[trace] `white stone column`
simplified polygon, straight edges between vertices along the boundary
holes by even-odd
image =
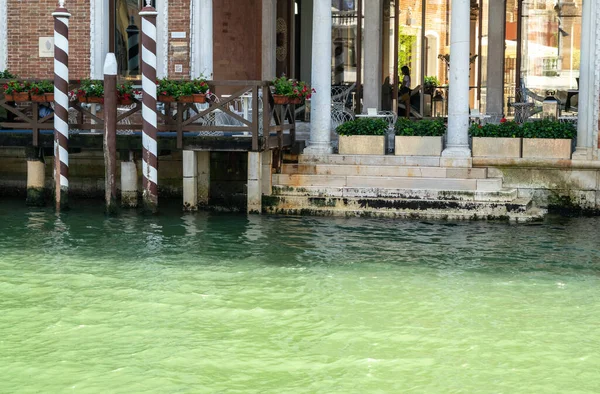
[[[207,79],[213,79],[213,0],[196,0],[191,2],[191,62],[192,78],[196,78],[203,77]]]
[[[441,166],[451,166],[468,167],[472,165],[468,134],[469,116],[469,60],[470,38],[470,0],[452,0],[451,27],[450,62],[448,119],[448,127],[446,148],[442,154]]]
[[[505,54],[505,30],[506,0],[494,0],[489,3],[489,14],[496,17],[489,17],[488,26],[488,43],[487,66],[486,108],[485,112],[489,114],[503,114],[504,110],[504,76]]]
[[[592,137],[598,125],[593,124],[594,118],[595,94],[595,60],[596,30],[594,24],[596,17],[596,0],[584,0],[582,7],[582,19],[580,49],[580,67],[578,105],[578,117],[577,140],[576,149],[572,156],[573,160],[592,160],[593,150],[592,146],[593,142]]]
[[[267,150],[262,153],[262,194],[268,196],[272,195],[272,186],[273,150]]]
[[[273,80],[276,76],[276,31],[277,9],[277,0],[262,0],[262,73],[261,71],[262,80]]]
[[[247,213],[261,214],[262,209],[262,156],[262,152],[248,152],[248,161],[247,194]]]
[[[312,86],[316,91],[311,100],[311,127],[309,145],[304,151],[305,154],[328,154],[332,153],[331,144],[331,89],[332,23],[331,0],[314,0],[313,7],[312,68]]]
[[[210,151],[198,151],[197,154],[197,197],[198,205],[205,206],[209,205],[210,193]]]
[[[121,207],[134,208],[138,206],[138,173],[136,163],[131,152],[129,160],[125,160],[121,161]]]
[[[383,9],[382,4],[382,0],[369,0],[368,4],[365,8],[364,29],[364,80],[363,113],[369,108],[375,108],[380,111],[381,105],[382,67],[382,15]]]
[[[193,211],[197,210],[198,200],[198,193],[197,152],[189,150],[184,150],[182,158],[183,170],[183,209],[186,211]]]
[[[0,71],[4,71],[7,67],[8,63],[8,36],[7,13],[7,0],[0,0]]]

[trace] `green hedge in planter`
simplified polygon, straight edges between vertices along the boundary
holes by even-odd
[[[381,119],[362,118],[347,122],[337,127],[336,132],[341,136],[346,136],[367,135],[374,136],[385,135],[388,129],[388,123]]]
[[[499,124],[490,124],[480,125],[474,124],[470,126],[469,131],[470,136],[475,137],[505,138],[520,138],[521,134],[521,127],[516,123],[511,121],[507,121]]]
[[[560,139],[573,139],[576,135],[577,131],[575,126],[571,123],[567,123],[551,120],[541,120],[537,121],[524,123],[521,127],[521,137],[526,138]]]
[[[395,134],[398,136],[443,136],[446,132],[446,126],[443,120],[428,120],[414,121],[404,118],[397,119],[395,126]]]

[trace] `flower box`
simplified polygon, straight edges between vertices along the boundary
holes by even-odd
[[[118,105],[127,106],[131,105],[134,103],[133,99],[129,98],[118,98],[117,101]]]
[[[284,95],[280,95],[274,94],[273,96],[274,104],[277,105],[286,105],[290,103],[290,99],[289,97]]]
[[[19,102],[25,102],[30,101],[30,96],[29,92],[14,92],[12,95],[12,100],[10,101]]]
[[[338,153],[344,155],[385,155],[385,143],[386,135],[353,135],[351,136],[339,136],[339,142]]]
[[[46,93],[44,95],[46,103],[47,102],[54,102],[54,93]]]
[[[46,102],[46,99],[44,94],[31,94],[31,100],[32,102],[36,102],[41,103]]]
[[[12,93],[8,94],[10,93],[5,93],[4,95],[4,99],[8,102],[13,102],[14,100],[14,95]]]
[[[289,103],[292,104],[298,105],[301,104],[302,100],[301,98],[290,98]]]
[[[78,99],[80,103],[99,104],[103,104],[104,102],[104,98],[102,97],[91,97],[79,96]]]
[[[196,103],[206,103],[206,94],[205,94],[199,93],[201,94],[194,94],[193,97],[193,102]]]
[[[194,101],[193,95],[184,95],[186,96],[181,96],[176,100],[183,103],[193,103]]]
[[[525,158],[548,159],[570,159],[572,150],[572,139],[560,139],[538,138],[523,138],[522,145],[522,157]]]
[[[405,136],[395,135],[395,155],[400,156],[441,156],[443,145],[443,136]]]
[[[521,145],[522,141],[521,138],[505,138],[501,137],[497,138],[493,137],[473,137],[472,142],[472,153],[473,157],[488,157],[511,158],[521,158]]]
[[[175,97],[171,96],[161,95],[158,96],[158,101],[161,102],[165,103],[176,102]]]

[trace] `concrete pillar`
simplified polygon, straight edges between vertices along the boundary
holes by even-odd
[[[442,154],[441,165],[445,166],[472,167],[471,152],[469,146],[468,128],[469,124],[469,60],[470,38],[470,0],[452,0],[451,28],[450,63],[448,117],[448,127],[446,147]]]
[[[311,125],[309,145],[304,151],[305,154],[328,154],[332,153],[331,142],[331,79],[332,17],[330,0],[314,0],[313,7],[313,24],[312,49],[313,53],[312,72],[312,86],[316,91],[311,100]]]
[[[138,205],[138,173],[136,163],[132,151],[129,154],[129,159],[121,161],[121,206],[125,208],[136,208]]]
[[[276,76],[276,31],[277,9],[277,0],[262,0],[262,76],[262,80],[273,80]]]
[[[191,44],[192,78],[198,78],[202,77],[209,79],[213,79],[213,0],[196,0],[191,2]]]
[[[594,124],[594,108],[596,104],[594,87],[595,85],[595,52],[596,36],[594,23],[596,16],[597,1],[584,0],[582,8],[582,19],[580,49],[581,53],[580,62],[580,66],[578,106],[578,118],[577,141],[576,149],[572,156],[573,160],[591,160],[593,156],[593,135],[598,126]]]
[[[273,157],[273,151],[269,150],[265,150],[267,151],[262,152],[262,194],[268,196],[272,195],[272,179]]]
[[[262,156],[262,152],[248,152],[248,168],[247,191],[247,212],[250,214],[260,214],[262,210]]]
[[[487,114],[503,114],[504,110],[504,75],[505,53],[505,32],[506,10],[506,0],[497,0],[489,2],[489,15],[494,15],[488,19],[488,43],[487,66],[486,110]]]
[[[382,0],[369,0],[368,4],[365,8],[364,29],[364,83],[363,106],[363,113],[369,108],[374,108],[381,109],[382,62]]]
[[[198,176],[197,153],[194,151],[184,150],[182,159],[183,163],[183,209],[186,211],[193,211],[197,210],[198,200]]]
[[[45,206],[45,164],[42,150],[38,148],[29,147],[26,149],[27,159],[27,191],[26,204],[30,206]]]
[[[209,204],[210,194],[210,151],[198,151],[197,154],[197,194],[198,204],[202,206],[206,206]]]

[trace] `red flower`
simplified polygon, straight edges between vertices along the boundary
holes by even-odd
[[[507,121],[507,119],[503,117],[500,121],[500,123],[506,123]]]

